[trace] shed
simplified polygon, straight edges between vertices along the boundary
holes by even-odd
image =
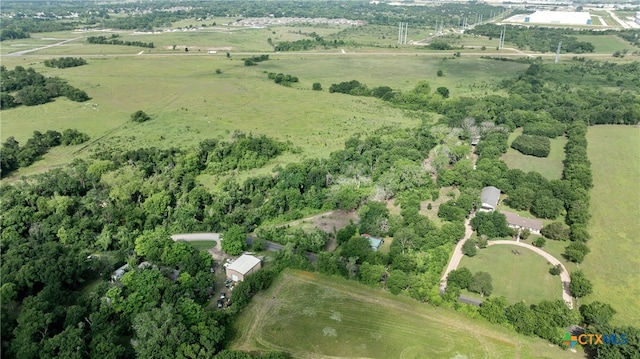
[[[376,251],[381,247],[384,242],[385,241],[381,238],[377,238],[365,233],[366,234],[362,234],[362,237],[367,238],[369,241],[372,250]]]
[[[111,277],[111,280],[115,282],[115,281],[119,281],[122,278],[129,266],[130,265],[126,264],[115,270]]]
[[[505,216],[509,227],[517,229],[528,229],[532,233],[536,234],[540,234],[543,226],[543,221],[538,219],[534,219],[522,217],[515,213],[506,211],[501,211]]]
[[[480,211],[491,211],[495,210],[498,204],[500,196],[501,190],[493,186],[487,186],[482,189],[481,196],[481,206]]]
[[[244,277],[250,274],[255,272],[261,268],[261,260],[253,255],[243,254],[242,256],[226,267],[226,274],[227,278],[235,282],[244,280]]]

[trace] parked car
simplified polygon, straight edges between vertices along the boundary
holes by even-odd
[[[225,299],[226,297],[226,293],[222,292],[220,295],[220,299]]]
[[[219,308],[223,308],[224,303],[222,299],[219,299],[217,302],[217,307]]]

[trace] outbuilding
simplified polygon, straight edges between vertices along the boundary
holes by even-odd
[[[241,256],[226,267],[226,274],[227,278],[235,282],[242,281],[244,280],[245,276],[255,272],[261,268],[261,260],[257,257],[250,255],[244,254]]]
[[[481,206],[480,211],[494,211],[498,204],[500,196],[501,190],[493,186],[487,186],[482,189],[481,196]]]
[[[384,242],[385,241],[381,238],[377,238],[365,233],[366,234],[362,234],[362,237],[367,238],[372,249],[372,250],[376,251],[381,247]]]

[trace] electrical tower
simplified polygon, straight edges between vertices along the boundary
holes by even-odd
[[[558,45],[558,47],[555,55],[555,59],[554,63],[556,64],[558,63],[561,49],[561,46],[562,42],[560,41]]]

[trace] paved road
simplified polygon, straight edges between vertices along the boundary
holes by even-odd
[[[488,241],[488,246],[495,245],[513,245],[521,247],[526,248],[545,258],[548,262],[555,266],[559,264],[562,268],[562,272],[560,276],[562,284],[563,294],[563,299],[567,304],[569,308],[573,309],[573,298],[569,289],[570,279],[569,273],[563,264],[553,256],[539,248],[526,243],[513,241],[509,240],[498,240],[494,241]]]
[[[629,25],[621,19],[613,12],[611,10],[607,10],[607,11],[612,18],[617,22],[625,29],[631,28],[631,26]]]
[[[447,277],[449,273],[457,268],[463,256],[462,247],[466,241],[470,238],[473,232],[470,223],[471,219],[475,216],[475,213],[469,216],[465,221],[465,234],[464,238],[459,241],[456,246],[454,250],[453,255],[449,262],[444,274],[443,275],[440,282],[440,292],[442,292],[446,289],[447,283]]]
[[[47,45],[42,47],[26,50],[15,52],[4,56],[22,56],[32,52],[38,51],[49,48],[54,47],[59,45],[77,40],[82,38],[83,37],[79,37],[75,38],[66,40],[53,44]]]

